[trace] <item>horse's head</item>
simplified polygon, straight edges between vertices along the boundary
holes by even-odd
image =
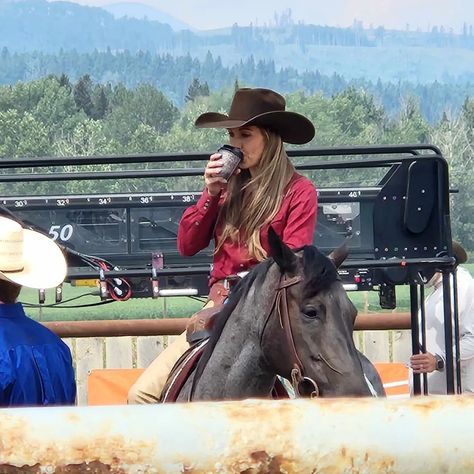
[[[362,369],[361,363],[353,341],[353,327],[357,311],[348,297],[337,272],[337,268],[347,256],[347,250],[339,249],[331,254],[329,258],[324,255],[314,246],[306,246],[295,253],[280,240],[278,236],[270,228],[269,239],[273,258],[281,274],[275,300],[262,329],[261,342],[262,350],[268,363],[274,366],[279,374],[292,381],[303,397],[318,393],[323,396],[347,396],[370,395]]]
[[[211,335],[194,373],[194,377],[180,394],[182,400],[238,399],[253,397],[268,396],[278,374],[292,381],[301,396],[310,396],[314,391],[323,396],[346,396],[371,395],[363,374],[361,363],[352,338],[356,309],[348,298],[337,273],[337,267],[348,254],[340,249],[329,258],[310,245],[294,253],[270,228],[269,235],[272,257],[257,265],[233,289],[227,302],[216,318]]]

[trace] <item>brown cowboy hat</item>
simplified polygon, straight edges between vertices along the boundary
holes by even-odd
[[[463,248],[459,242],[453,240],[452,243],[452,247],[454,256],[458,264],[462,264],[466,262],[468,259],[467,253],[464,248]]]
[[[284,97],[272,90],[259,88],[240,88],[235,93],[228,115],[215,112],[204,113],[196,119],[195,126],[199,128],[236,128],[246,125],[255,125],[270,129],[278,133],[284,142],[295,144],[303,144],[308,142],[314,137],[315,131],[312,122],[301,114],[285,110],[286,103]]]

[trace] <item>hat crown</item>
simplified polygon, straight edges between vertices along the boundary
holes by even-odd
[[[265,113],[272,112],[285,111],[286,102],[283,96],[269,89],[257,88],[241,88],[236,91],[229,112],[229,119],[238,120],[248,120]]]
[[[23,267],[24,254],[23,250],[24,246],[24,238],[23,229],[20,224],[10,219],[0,217],[0,271],[8,272],[21,270]]]

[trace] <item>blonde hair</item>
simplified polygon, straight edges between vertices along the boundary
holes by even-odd
[[[280,209],[284,196],[284,191],[294,172],[294,168],[288,158],[280,136],[269,130],[261,129],[266,139],[265,147],[253,178],[248,170],[243,170],[229,181],[226,199],[219,215],[219,221],[224,223],[223,231],[217,243],[215,254],[219,252],[224,242],[229,238],[234,242],[246,242],[250,256],[259,261],[263,260],[268,256],[260,241],[260,233],[261,227],[271,221]]]

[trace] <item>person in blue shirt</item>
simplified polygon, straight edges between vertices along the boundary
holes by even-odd
[[[37,289],[55,287],[62,283],[66,275],[67,267],[65,258],[60,248],[48,237],[38,232],[25,228],[13,219],[0,216],[0,407],[74,404],[76,397],[76,387],[71,354],[67,345],[57,336],[44,326],[28,317],[25,313],[22,305],[16,301],[23,286]]]

